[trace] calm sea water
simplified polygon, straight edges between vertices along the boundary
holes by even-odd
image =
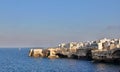
[[[8,48],[10,49],[6,48],[8,49],[4,48],[6,49],[1,48],[0,51],[0,72],[120,72],[120,65],[109,64],[103,63],[94,63],[91,61],[80,60],[70,59],[54,59],[40,58],[36,58],[28,57],[29,50],[30,49],[26,48],[20,50],[16,48],[10,48],[12,49]]]

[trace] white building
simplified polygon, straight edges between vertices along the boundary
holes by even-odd
[[[66,44],[64,43],[63,43],[59,44],[60,49],[61,48],[64,48]]]
[[[98,49],[100,50],[104,49],[103,48],[101,41],[99,44],[98,42]]]
[[[107,41],[108,43],[110,40],[111,39],[103,38],[105,39],[101,39],[100,42],[103,43]]]

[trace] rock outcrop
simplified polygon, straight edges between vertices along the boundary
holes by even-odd
[[[36,57],[43,57],[43,50],[41,49],[31,49],[29,53],[29,56]]]

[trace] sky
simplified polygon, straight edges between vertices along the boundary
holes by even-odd
[[[75,42],[87,41],[96,40],[106,37],[107,38],[120,38],[120,0],[0,0],[0,47],[52,47],[56,46],[60,43]]]

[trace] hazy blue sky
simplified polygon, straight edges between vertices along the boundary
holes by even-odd
[[[23,46],[21,47],[28,46],[57,46],[57,44],[62,42],[81,41],[94,40],[99,39],[104,37],[113,38],[120,38],[120,0],[0,0],[0,47],[16,47]]]

